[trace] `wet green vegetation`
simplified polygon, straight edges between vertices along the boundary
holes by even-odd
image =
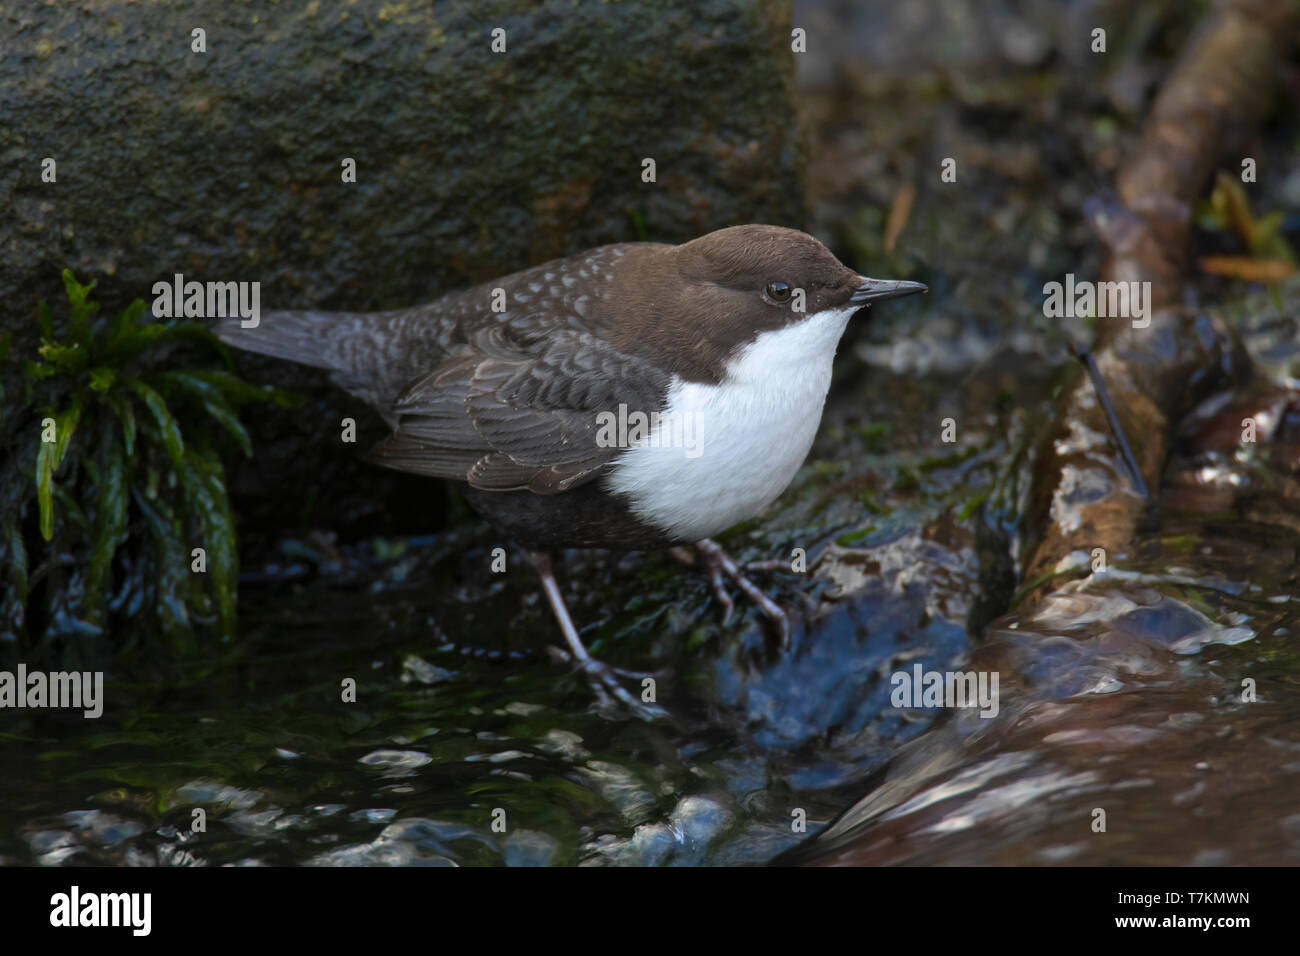
[[[4,359],[17,365],[0,423],[6,444],[14,449],[0,470],[0,563],[4,568],[2,640],[31,666],[111,659],[109,651],[144,650],[161,662],[193,652],[200,637],[229,638],[236,633],[237,539],[225,481],[224,454],[253,451],[239,413],[251,404],[287,405],[289,397],[274,389],[248,384],[233,373],[229,352],[201,322],[153,321],[141,299],[102,319],[92,289],[65,270],[66,308],[39,304],[40,343],[35,355],[17,355],[6,338]]]

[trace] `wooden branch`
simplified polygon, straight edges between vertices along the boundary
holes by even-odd
[[[1165,82],[1145,123],[1141,142],[1117,175],[1117,196],[1094,198],[1084,208],[1106,250],[1102,281],[1151,282],[1150,324],[1139,328],[1130,319],[1100,318],[1095,356],[1147,485],[1157,493],[1174,423],[1198,400],[1249,376],[1249,360],[1227,328],[1198,310],[1184,306],[1184,272],[1191,222],[1191,206],[1221,159],[1227,157],[1236,169],[1242,157],[1233,151],[1270,112],[1274,74],[1300,26],[1300,4],[1267,0],[1236,0],[1218,5],[1194,35]],[[1135,492],[1090,382],[1081,374],[1061,393],[1052,429],[1037,459],[1026,524],[1039,535],[1027,548],[1023,574],[1029,589],[1023,600],[1031,604],[1050,592],[1056,573],[1087,562],[1095,548],[1105,549],[1108,562],[1129,555],[1148,503]]]

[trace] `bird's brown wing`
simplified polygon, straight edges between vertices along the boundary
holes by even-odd
[[[616,351],[602,340],[582,331],[564,329],[537,343],[525,354],[505,348],[478,349],[450,357],[410,385],[393,404],[398,427],[370,455],[377,463],[403,471],[468,481],[475,488],[491,491],[527,490],[541,494],[556,494],[592,480],[622,449],[615,444],[598,442],[602,412],[618,415],[620,403],[646,414],[659,411],[671,377],[665,371]]]

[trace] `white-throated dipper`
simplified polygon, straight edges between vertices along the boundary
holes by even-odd
[[[763,224],[721,229],[684,244],[633,243],[599,247],[451,294],[424,306],[376,313],[270,312],[252,329],[228,319],[216,331],[232,346],[331,370],[336,383],[376,408],[395,430],[370,453],[375,462],[399,470],[463,482],[469,503],[501,531],[528,549],[570,650],[603,699],[607,690],[635,711],[645,711],[607,667],[589,655],[569,617],[551,566],[550,553],[561,548],[655,549],[693,543],[729,616],[732,607],[721,580],[731,578],[777,626],[784,646],[790,633],[784,613],[749,581],[711,537],[763,511],[785,489],[808,453],[819,425],[837,343],[853,313],[873,303],[926,290],[919,282],[868,279],[843,266],[823,244],[803,232]]]

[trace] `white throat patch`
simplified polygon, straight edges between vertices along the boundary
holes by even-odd
[[[762,333],[731,360],[726,379],[716,386],[673,379],[664,413],[694,418],[699,446],[694,451],[674,446],[668,434],[634,445],[620,456],[606,481],[609,490],[627,494],[634,515],[686,541],[712,536],[763,511],[788,485],[805,458],[817,432],[830,381],[833,355],[848,321],[859,307],[817,312],[796,325]]]

